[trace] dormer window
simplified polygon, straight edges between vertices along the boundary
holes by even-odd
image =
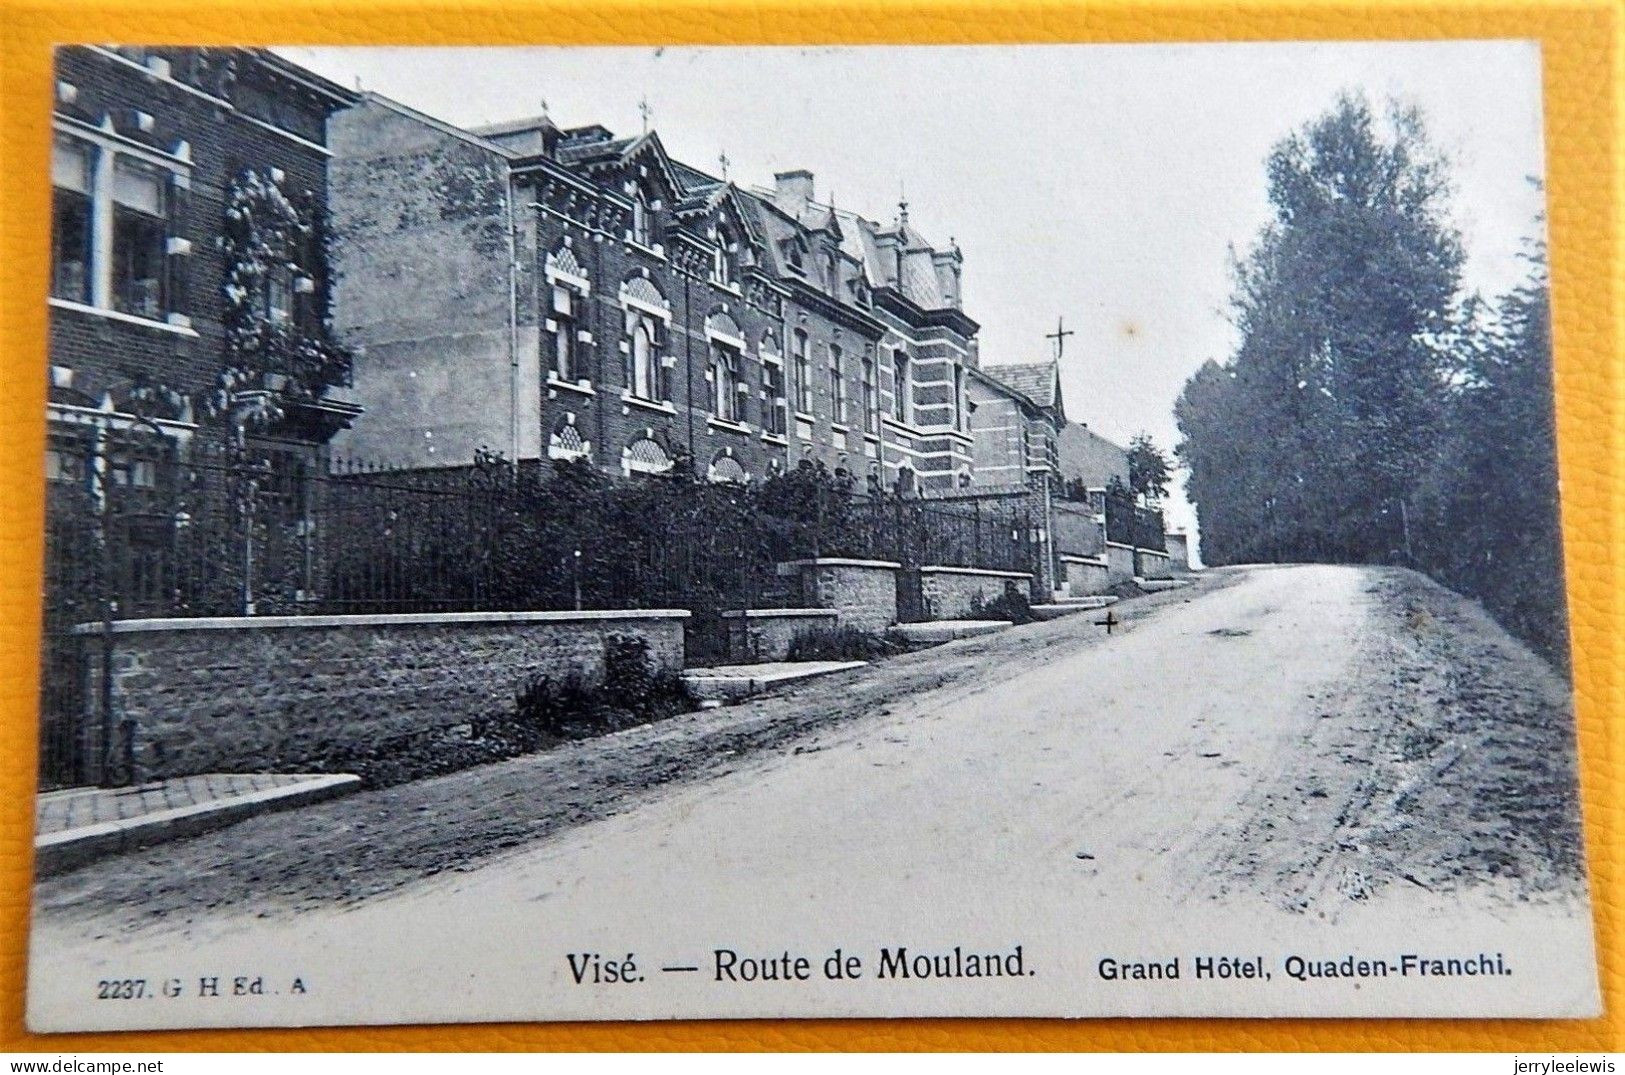
[[[836,255],[832,252],[828,252],[825,258],[825,273],[830,293],[838,296],[840,282],[838,271],[838,261]]]
[[[791,239],[785,243],[785,255],[789,268],[798,273],[805,273],[804,259],[805,251],[799,239]]]

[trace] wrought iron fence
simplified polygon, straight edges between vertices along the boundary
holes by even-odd
[[[707,657],[724,644],[722,611],[796,605],[803,598],[779,564],[819,556],[1030,570],[1036,550],[1030,506],[1018,496],[929,502],[856,487],[817,468],[803,468],[754,486],[704,483],[677,476],[615,480],[580,464],[486,462],[461,468],[408,470],[324,461],[310,446],[196,443],[183,447],[160,431],[134,428],[117,435],[101,428],[53,437],[48,505],[45,683],[47,783],[72,783],[98,764],[95,731],[79,725],[87,688],[74,625],[142,617],[677,607],[691,610],[690,656]]]
[[[1165,546],[1165,526],[1161,509],[1140,506],[1132,493],[1125,487],[1112,485],[1103,495],[1108,540],[1143,549],[1161,551]]]

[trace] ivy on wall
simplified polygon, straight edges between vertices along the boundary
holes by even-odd
[[[249,169],[238,175],[228,194],[221,245],[226,261],[225,366],[203,409],[214,415],[229,415],[234,425],[260,429],[280,421],[287,401],[317,401],[331,388],[348,384],[352,368],[352,354],[330,340],[324,309],[296,314],[302,298],[313,303],[325,265],[326,244],[319,207],[307,196],[297,204],[282,189],[280,174]]]

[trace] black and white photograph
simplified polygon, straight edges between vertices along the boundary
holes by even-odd
[[[540,1021],[937,1016],[1587,1018],[1601,1011],[1581,816],[1555,428],[1539,44],[1527,40],[1131,45],[417,48],[61,45],[54,71],[43,624],[27,1025],[35,1031]]]

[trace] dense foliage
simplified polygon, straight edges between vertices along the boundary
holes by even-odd
[[[301,299],[305,295],[316,296],[325,269],[326,241],[323,216],[311,197],[289,198],[274,175],[247,170],[237,177],[228,193],[221,244],[226,263],[224,323],[228,361],[204,406],[207,413],[234,412],[234,423],[261,429],[281,419],[278,397],[300,400],[317,400],[330,388],[349,383],[353,356],[330,339],[323,302]],[[255,393],[273,386],[276,394]]]
[[[1208,361],[1188,381],[1176,405],[1188,494],[1199,515],[1203,558],[1211,565],[1252,561],[1330,561],[1411,564],[1478,598],[1510,627],[1561,661],[1564,645],[1544,258],[1533,251],[1526,284],[1492,305],[1461,294],[1462,245],[1450,222],[1448,174],[1414,110],[1379,116],[1361,99],[1348,98],[1276,146],[1266,163],[1274,217],[1236,267],[1232,310],[1240,344],[1226,363]]]
[[[1171,461],[1147,433],[1139,433],[1131,439],[1127,452],[1127,458],[1130,490],[1144,503],[1156,503],[1166,496],[1172,473]]]

